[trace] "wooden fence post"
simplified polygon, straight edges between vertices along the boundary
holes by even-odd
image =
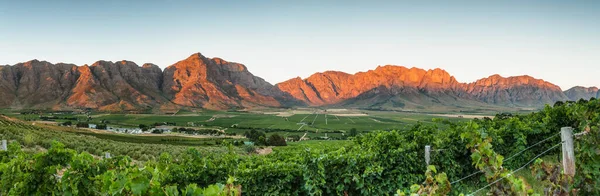
[[[563,171],[565,175],[574,176],[575,174],[575,158],[574,154],[573,135],[573,128],[571,127],[563,127],[561,128],[561,132],[562,150],[562,157]]]
[[[0,148],[0,150],[5,151],[7,150],[7,140],[2,140],[1,150]]]
[[[425,159],[427,166],[429,165],[430,161],[430,152],[431,148],[430,145],[426,145],[425,148]]]

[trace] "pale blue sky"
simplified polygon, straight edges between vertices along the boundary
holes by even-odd
[[[209,57],[218,57],[245,64],[251,72],[274,84],[297,76],[306,77],[316,72],[338,70],[351,73],[373,69],[378,65],[392,64],[430,69],[439,67],[446,70],[462,82],[470,82],[496,73],[506,76],[526,74],[552,82],[566,89],[576,85],[600,86],[600,1],[362,1],[179,1],[173,0],[151,1],[12,1],[0,0],[0,64],[13,64],[33,59],[89,65],[98,60],[130,60],[140,64],[151,62],[164,68],[198,51]]]

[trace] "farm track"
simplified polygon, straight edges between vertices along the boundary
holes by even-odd
[[[313,114],[308,114],[310,115],[305,116],[299,123],[303,122],[308,116],[312,115]]]
[[[356,122],[349,117],[347,117],[351,122],[355,124]]]
[[[305,134],[300,138],[300,141],[304,140],[307,134],[307,132],[303,133]]]
[[[372,120],[378,123],[385,123],[383,122],[373,118],[369,118]]]
[[[311,124],[312,125],[314,125],[314,123],[318,116],[318,113],[317,113]]]

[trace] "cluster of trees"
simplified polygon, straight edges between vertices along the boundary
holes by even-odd
[[[85,122],[78,122],[76,125],[76,127],[81,128],[89,128],[89,123]]]
[[[287,137],[287,139],[293,142],[297,142],[300,141],[301,137],[300,135],[291,135]]]
[[[250,129],[250,131],[247,131],[242,135],[252,140],[252,138],[260,143],[261,143],[259,138],[260,134],[257,136],[250,132],[252,132],[253,131],[261,133],[284,132],[303,133],[307,132],[310,133],[317,133],[315,130],[302,130],[280,129],[263,129],[257,130],[256,128],[248,127],[238,127],[241,129]],[[327,140],[345,140],[349,138],[347,137],[353,137],[357,136],[360,131],[359,132],[356,128],[352,128],[347,132],[341,130],[325,131],[320,131],[319,133],[341,133],[346,134],[341,137],[334,137],[330,136]],[[287,140],[294,141],[299,141],[300,137],[299,135],[292,135],[287,137]],[[319,140],[322,138],[311,138],[314,140]],[[229,133],[225,135],[236,135],[233,133]]]
[[[208,135],[222,135],[223,133],[216,129],[202,129],[198,130],[190,128],[186,128],[180,127],[182,128],[173,128],[171,131],[173,132],[189,134]]]
[[[244,137],[248,138],[250,141],[257,145],[266,145],[266,135],[264,131],[258,131],[254,129],[250,131],[246,131],[244,134]]]
[[[267,144],[271,146],[286,146],[287,144],[285,138],[277,134],[273,134],[269,136],[267,140]]]
[[[315,133],[317,132],[314,130],[306,130],[288,129],[270,128],[265,128],[260,130],[266,133],[277,132],[295,132],[302,133],[306,132]],[[242,127],[241,127],[238,126],[233,128],[242,129],[252,130],[257,129],[256,127]],[[336,133],[342,133],[342,131],[336,130],[334,131],[329,131],[327,132]]]
[[[77,118],[75,117],[65,117],[49,116],[41,116],[40,119],[41,120],[47,121],[60,120],[60,119],[65,120],[77,120]]]
[[[72,124],[72,122],[71,121],[67,121],[60,124],[63,126],[71,126]]]
[[[164,130],[162,129],[153,129],[151,132],[151,133],[156,134],[160,134],[164,133]]]
[[[107,125],[105,124],[97,124],[95,128],[97,129],[106,130],[107,129]]]
[[[77,124],[75,124],[76,127],[81,128],[90,128],[90,126],[88,122],[77,122]],[[95,129],[107,130],[107,124],[96,124]],[[60,123],[60,125],[65,126],[72,126],[73,124],[73,122],[71,121],[66,121],[62,123]]]
[[[154,128],[154,126],[150,126],[143,124],[139,124],[139,126],[138,126],[141,130],[145,132],[146,130],[147,132],[150,128]]]
[[[157,122],[153,124],[154,127],[159,126],[176,126],[176,123],[174,122]]]
[[[247,138],[256,145],[260,145],[279,146],[286,146],[287,144],[285,138],[277,134],[273,134],[268,137],[267,137],[265,132],[261,131],[258,131],[253,129],[253,130],[244,132],[244,136]]]
[[[358,134],[358,130],[355,128],[351,128],[348,133],[348,136],[353,137],[357,136]]]

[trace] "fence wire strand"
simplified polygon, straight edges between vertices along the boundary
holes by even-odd
[[[473,173],[458,180],[451,182],[451,184],[454,184],[468,178],[470,178],[470,177],[480,173],[484,173],[482,171],[478,171],[474,173]]]
[[[467,195],[468,196],[472,196],[478,192],[488,187],[513,174],[524,168],[536,160],[536,159],[545,154],[551,150],[561,145],[564,142],[561,142],[549,148],[543,152],[539,154],[532,159],[528,162],[519,168],[510,172],[507,176],[500,178],[489,184]]]
[[[521,150],[521,151],[514,154],[508,158],[507,158],[503,161],[507,161],[510,160],[515,157],[532,148],[542,143],[559,135],[561,134],[559,133],[556,134],[534,144],[528,147],[523,150]]]
[[[555,137],[559,135],[560,135],[560,133],[556,133],[558,134],[553,135],[530,146],[512,155],[508,158],[504,159],[504,161],[507,161],[512,159],[526,151],[538,145]],[[454,184],[471,177],[477,174],[482,173],[484,173],[481,171],[477,171],[462,178],[458,180],[451,182],[451,184]]]

